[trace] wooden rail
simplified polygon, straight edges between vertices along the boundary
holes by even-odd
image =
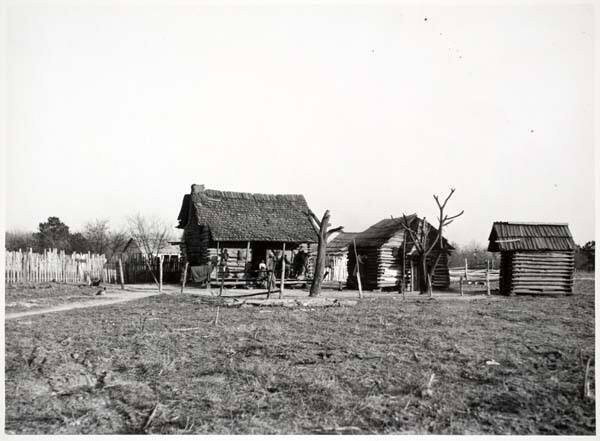
[[[467,268],[465,271],[465,267],[454,267],[449,269],[449,273],[451,282],[458,282],[462,278],[466,283],[473,282],[485,282],[489,276],[489,282],[499,281],[500,275],[500,270],[496,269],[492,270],[492,269],[487,270],[485,269],[475,269]]]

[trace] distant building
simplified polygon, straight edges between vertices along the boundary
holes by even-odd
[[[402,223],[402,217],[382,220],[354,237],[356,245],[356,253],[359,258],[359,266],[362,286],[366,289],[400,288],[403,283],[407,290],[421,290],[425,283],[425,278],[412,240]],[[448,256],[454,248],[442,237],[444,248],[443,253],[438,243],[430,253],[427,262],[431,266],[439,254],[440,256],[437,267],[432,277],[432,285],[434,289],[447,289],[450,283],[448,267]],[[348,261],[348,286],[356,289],[357,283],[354,244],[349,244]],[[420,220],[415,213],[406,217],[411,228],[416,229]],[[427,223],[429,227],[429,240],[434,241],[437,235],[437,229]]]
[[[131,238],[126,244],[121,254],[126,259],[130,257],[141,258],[145,253],[136,241],[135,239]],[[162,256],[169,257],[179,257],[180,251],[179,242],[168,242],[165,246],[161,247],[160,251],[153,257],[158,257]]]
[[[353,239],[358,233],[354,232],[341,232],[328,242],[326,253],[326,269],[328,272],[325,281],[336,282],[346,284],[348,276],[348,257],[349,247]],[[316,248],[313,254],[316,255]]]
[[[494,222],[489,238],[488,252],[501,252],[500,277],[500,292],[507,295],[520,294],[572,294],[575,244],[567,224],[500,222]]]

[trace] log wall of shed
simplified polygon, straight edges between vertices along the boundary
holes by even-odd
[[[432,276],[432,285],[434,289],[446,289],[450,286],[450,281],[448,265],[448,253],[442,253],[438,262],[438,264]],[[433,265],[437,256],[439,252],[432,251],[432,253],[428,257],[428,264]]]
[[[366,257],[364,264],[359,266],[361,279],[362,288],[369,290],[377,289],[378,253],[378,247],[366,247],[356,246],[356,253],[360,256]],[[347,282],[347,286],[351,289],[357,289],[357,279],[354,273],[356,265],[356,259],[353,244],[349,248],[347,264],[348,277]]]
[[[363,247],[357,246],[357,254],[368,257],[365,265],[361,269],[361,278],[362,286],[366,289],[399,288],[402,280],[402,239],[394,238],[380,247]],[[433,289],[447,289],[450,284],[448,265],[448,253],[444,252],[441,256],[432,278]],[[404,278],[406,286],[411,287],[412,267],[415,271],[414,289],[420,290],[419,279],[423,282],[425,278],[419,277],[421,271],[417,255],[411,256],[407,255],[404,267],[405,273]],[[352,289],[357,289],[357,282],[354,274],[355,262],[354,250],[352,244],[349,249],[347,264],[348,277],[347,286]],[[440,251],[433,250],[428,257],[427,263],[432,265]],[[407,241],[407,250],[412,249],[412,245]]]
[[[573,289],[574,251],[566,251],[560,252],[556,251],[546,252],[516,251],[514,252],[503,252],[501,256],[500,277],[500,292],[507,295],[516,294],[571,294]]]
[[[399,287],[402,277],[402,248],[404,240],[404,229],[395,234],[386,242],[380,246],[377,252],[377,267],[376,284],[377,288]]]
[[[209,250],[209,246],[210,235],[208,229],[193,223],[188,223],[184,229],[181,248],[183,257],[193,266],[203,265],[208,264],[210,259]]]

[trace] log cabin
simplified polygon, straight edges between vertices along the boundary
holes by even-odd
[[[370,290],[393,289],[401,289],[402,284],[407,291],[421,290],[425,283],[425,277],[418,260],[418,255],[410,236],[404,227],[402,218],[391,218],[382,220],[354,237],[356,245],[356,254],[359,258],[359,269],[363,288]],[[446,239],[442,237],[443,249],[437,244],[429,255],[426,263],[431,266],[439,254],[441,256],[432,278],[432,285],[434,289],[448,289],[450,282],[448,267],[448,257],[454,248],[450,245]],[[354,289],[357,287],[356,264],[354,245],[350,243],[348,255],[348,277],[347,286]],[[407,220],[412,229],[416,229],[421,219],[415,214],[407,216]],[[438,230],[425,221],[429,229],[429,240],[434,241]]]
[[[348,262],[348,257],[349,247],[353,239],[358,233],[354,232],[341,232],[328,242],[326,252],[327,260],[326,265],[328,272],[325,282],[336,282],[345,285],[347,281],[348,274],[347,270]]]
[[[257,194],[206,189],[203,185],[193,184],[190,193],[184,196],[178,218],[178,228],[183,230],[181,242],[182,255],[190,265],[193,280],[200,282],[216,278],[249,279],[258,272],[261,262],[269,263],[269,256],[285,255],[287,262],[293,262],[296,252],[302,248],[308,250],[309,245],[316,243],[317,237],[307,213],[309,209],[304,196],[296,194]],[[226,274],[217,274],[217,260],[219,269]],[[286,272],[290,269],[288,264]]]
[[[501,252],[500,275],[499,287],[501,294],[509,295],[522,294],[572,294],[574,265],[574,256],[575,244],[567,224],[532,223],[518,222],[494,222],[489,238],[488,252]]]

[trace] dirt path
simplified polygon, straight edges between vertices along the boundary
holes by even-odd
[[[5,320],[15,319],[22,317],[50,313],[66,311],[74,309],[94,307],[120,303],[136,300],[156,295],[158,295],[157,289],[151,290],[128,289],[124,291],[107,291],[103,296],[94,301],[68,303],[52,307],[44,308],[28,311],[9,313],[5,313]]]
[[[109,290],[100,298],[84,302],[75,302],[27,311],[9,313],[5,313],[5,320],[9,320],[29,316],[80,309],[121,303],[141,299],[159,294],[155,285],[149,284],[142,285],[130,285],[123,291],[117,288]],[[475,295],[471,294],[462,297],[457,294],[446,293],[437,295],[434,293],[434,300],[472,300],[485,299],[498,300],[498,296]],[[344,299],[358,299],[358,291],[340,291],[324,290],[321,297]],[[403,295],[396,293],[364,292],[364,299],[372,300],[379,297],[394,297],[401,300]],[[219,291],[190,287],[186,287],[185,294],[196,294],[214,296]],[[245,294],[265,291],[260,289],[252,290],[232,290],[228,289],[223,292],[223,297],[234,297],[238,294]],[[284,298],[302,298],[307,296],[307,290],[286,290]],[[180,287],[175,285],[164,285],[163,292],[167,295],[176,295],[180,293]],[[406,300],[428,300],[428,296],[423,296],[416,293],[411,293],[406,296]],[[278,298],[278,292],[274,292],[272,298]]]

